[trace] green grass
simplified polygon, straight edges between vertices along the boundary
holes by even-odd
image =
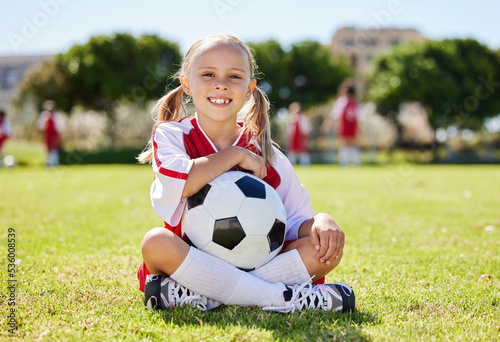
[[[496,166],[423,166],[402,163],[385,166],[368,166],[357,169],[341,169],[334,165],[318,165],[296,169],[300,179],[310,191],[314,207],[335,217],[346,233],[347,239],[342,264],[327,277],[329,281],[343,281],[354,286],[357,298],[357,311],[351,315],[317,312],[301,312],[288,315],[266,312],[253,308],[228,307],[208,313],[185,307],[153,313],[144,309],[135,274],[141,259],[139,244],[147,230],[162,223],[150,206],[148,189],[154,175],[148,166],[77,166],[48,169],[40,167],[0,169],[1,258],[0,265],[1,293],[0,340],[27,341],[111,341],[116,340],[213,341],[496,341],[500,340],[500,168]],[[15,228],[17,265],[16,316],[18,325],[15,335],[8,333],[7,242],[8,227]]]

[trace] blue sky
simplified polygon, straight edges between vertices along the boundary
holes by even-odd
[[[454,38],[474,38],[494,49],[500,49],[500,1],[496,0],[350,0],[310,1],[246,0],[186,0],[182,1],[156,0],[131,1],[127,0],[32,0],[14,1],[0,0],[2,10],[0,14],[0,55],[41,54],[64,52],[72,45],[85,43],[92,35],[128,32],[133,34],[154,33],[179,44],[182,54],[197,39],[213,33],[232,33],[246,41],[254,42],[275,39],[285,46],[308,38],[327,44],[336,30],[344,26],[355,26],[363,29],[387,27],[412,28],[433,39]]]

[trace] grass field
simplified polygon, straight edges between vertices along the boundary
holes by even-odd
[[[288,315],[266,312],[256,308],[228,307],[207,313],[184,307],[161,312],[151,312],[144,309],[135,274],[141,259],[139,246],[145,231],[162,223],[150,206],[148,190],[153,177],[149,166],[77,166],[48,169],[40,167],[0,169],[1,256],[0,261],[1,296],[0,340],[115,341],[159,340],[172,341],[499,341],[500,332],[500,166],[420,166],[407,163],[344,170],[332,165],[317,165],[307,168],[297,168],[297,173],[310,192],[315,210],[331,213],[343,228],[347,237],[343,262],[326,280],[350,283],[356,291],[357,309],[352,315],[317,312],[300,312]],[[12,275],[16,286],[12,291],[7,261],[9,229],[15,236],[16,273]],[[16,302],[14,335],[9,330],[11,300]]]

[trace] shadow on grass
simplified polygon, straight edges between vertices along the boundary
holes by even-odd
[[[258,308],[243,308],[235,306],[231,306],[205,312],[189,307],[177,307],[159,312],[165,323],[170,326],[189,326],[194,328],[212,326],[220,332],[225,331],[230,331],[232,326],[252,330],[258,329],[271,332],[275,340],[290,340],[311,341],[316,340],[369,341],[371,339],[361,331],[361,327],[366,324],[374,325],[379,323],[378,317],[371,314],[357,311],[351,314],[306,310],[290,314],[283,314],[265,311]]]

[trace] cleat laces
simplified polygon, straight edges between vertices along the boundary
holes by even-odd
[[[264,307],[263,310],[270,311],[274,311],[284,313],[291,313],[305,309],[311,309],[316,310],[320,309],[326,311],[341,311],[343,307],[343,301],[342,296],[329,286],[323,285],[313,285],[310,278],[309,280],[300,285],[290,286],[286,287],[294,293],[284,306],[272,306]]]
[[[161,297],[162,301],[163,300],[165,307],[171,307],[187,305],[206,311],[207,307],[208,299],[203,296],[197,295],[192,291],[181,285],[174,280],[170,278],[165,278],[164,282],[162,283],[162,287],[166,285],[168,288],[168,300],[162,292]]]

